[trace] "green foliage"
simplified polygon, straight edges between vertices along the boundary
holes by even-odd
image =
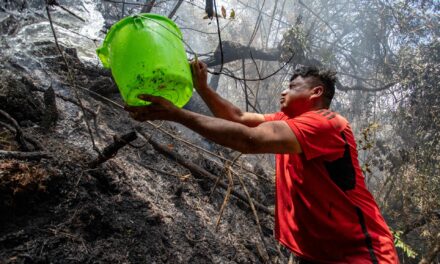
[[[282,54],[281,56],[284,61],[288,60],[291,57],[292,51],[298,59],[305,57],[308,50],[309,45],[309,41],[304,31],[302,24],[299,23],[287,30],[283,36],[283,42],[281,46]]]
[[[402,231],[392,231],[392,233],[394,237],[394,243],[396,247],[402,249],[402,250],[407,257],[412,258],[414,259],[417,255],[417,253],[407,244],[401,239]]]
[[[379,127],[379,124],[374,122],[375,123],[371,123],[364,129],[361,131],[362,138],[358,140],[358,149],[364,151],[371,151],[373,148],[375,144],[375,138],[374,136]],[[364,175],[368,173],[372,173],[371,169],[372,165],[371,162],[372,160],[369,154],[363,163],[361,168],[364,174]]]

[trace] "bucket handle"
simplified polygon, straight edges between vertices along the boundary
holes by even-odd
[[[133,20],[135,28],[137,29],[141,29],[146,27],[143,20],[140,16],[136,15],[133,16],[134,20]]]

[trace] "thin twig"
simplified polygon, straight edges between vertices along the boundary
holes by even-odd
[[[223,178],[223,174],[221,174],[217,179],[213,187],[209,196],[209,198],[211,198],[219,183]],[[231,164],[231,163],[232,162],[226,161],[224,167],[225,165],[224,169],[226,173],[227,171],[228,173],[227,168],[226,164]],[[232,163],[233,165],[234,164],[236,159],[242,155],[241,152],[234,160]],[[229,166],[230,171],[232,171],[232,170]],[[236,174],[235,171],[234,174]]]
[[[254,58],[252,53],[252,49],[249,49],[249,53],[252,61],[253,61],[254,64],[259,78],[261,78],[261,74],[257,64]]]
[[[265,262],[270,262],[270,259],[267,252],[268,252],[268,247],[264,238],[263,232],[261,226],[258,215],[251,197],[244,183],[242,176],[240,174],[238,175],[239,181],[245,193],[249,203],[249,205],[254,215],[257,226],[258,231],[262,242],[264,246],[266,251]]]
[[[329,24],[328,22],[321,18],[321,16],[317,14],[310,8],[300,0],[298,0],[299,4],[301,4],[303,6],[316,17],[322,22],[333,32],[335,36],[337,35],[335,31],[333,29]]]
[[[59,45],[54,26],[52,20],[49,8],[49,5],[46,5],[46,10],[50,24],[51,29],[53,34],[56,46],[59,52],[62,57],[66,67],[68,71],[68,78],[70,83],[73,88],[75,96],[78,102],[83,113],[85,123],[92,142],[93,148],[99,155],[101,155],[100,151],[97,147],[95,143],[94,137],[92,132],[88,121],[85,114],[85,108],[79,96],[75,80],[74,79],[72,71],[66,58],[64,54]]]
[[[241,152],[233,161],[232,164],[225,164],[225,170],[226,174],[228,177],[228,186],[223,203],[222,203],[217,220],[215,229],[218,230],[219,224],[225,208],[226,208],[227,203],[231,194],[233,190],[234,182],[231,171],[231,167],[238,159],[242,154]],[[217,178],[220,179],[220,176]],[[217,184],[219,183],[217,182],[216,182]]]
[[[248,79],[236,77],[235,75],[226,73],[224,72],[215,72],[208,70],[208,72],[215,75],[222,74],[226,76],[230,77],[236,80],[257,81],[261,81],[269,78],[273,76],[283,69],[283,68],[291,62],[295,55],[296,54],[292,54],[292,55],[287,62],[283,64],[284,65],[272,73],[264,77],[258,78],[254,78]]]
[[[126,3],[124,4],[128,5],[132,5],[146,7],[148,7],[152,4],[148,3],[143,3],[129,2],[113,0],[102,0],[105,2],[120,4]],[[158,2],[153,5],[154,6],[156,6],[165,2],[167,1],[160,1],[162,2]]]
[[[249,110],[249,104],[248,93],[247,91],[248,89],[246,81],[246,73],[245,60],[246,59],[242,58],[242,74],[244,81],[243,79],[244,87],[244,91],[246,106],[246,112],[250,111]],[[260,78],[262,77],[260,76],[259,76]]]
[[[183,0],[178,0],[178,1],[174,7],[173,9],[168,16],[168,18],[172,19],[175,14],[180,6],[182,4]]]
[[[250,47],[252,43],[255,38],[257,32],[261,24],[262,18],[262,11],[264,7],[266,0],[264,0],[260,9],[259,12],[255,25],[255,26],[251,35],[251,37],[248,43],[248,47]]]
[[[70,14],[83,22],[86,22],[85,19],[84,19],[78,15],[71,11],[65,7],[61,5],[57,4],[59,5],[55,5],[61,8],[63,10],[69,13]]]
[[[233,190],[234,181],[230,170],[227,170],[226,173],[228,177],[228,185],[224,200],[223,200],[216,223],[215,230],[218,231],[219,224],[225,208],[226,208],[227,203]]]
[[[214,74],[218,74],[216,75],[220,74],[222,72],[224,61],[222,42],[221,33],[219,22],[217,9],[216,0],[213,0],[213,1],[215,12],[216,16],[215,14],[217,25],[217,33],[219,41],[219,46],[221,58],[221,65],[219,71]]]

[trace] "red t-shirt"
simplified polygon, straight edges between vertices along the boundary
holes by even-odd
[[[276,194],[275,235],[278,240],[298,256],[307,260],[323,263],[398,263],[397,255],[394,247],[393,238],[386,224],[374,199],[366,187],[361,169],[359,165],[355,140],[351,129],[346,119],[330,110],[323,109],[316,111],[310,111],[294,118],[290,118],[281,112],[265,115],[265,121],[284,120],[293,131],[302,149],[303,154],[276,154]]]

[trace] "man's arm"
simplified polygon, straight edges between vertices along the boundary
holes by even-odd
[[[193,75],[193,79],[194,85],[197,91],[201,97],[207,105],[211,111],[216,117],[239,123],[251,127],[257,126],[265,121],[263,114],[244,112],[242,110],[223,98],[207,85],[207,65],[199,61],[195,61],[191,63]]]
[[[239,123],[217,118],[209,117],[185,110],[179,112],[175,121],[180,123],[210,140],[222,145],[244,153],[250,153],[254,154],[261,153],[302,153],[301,148],[295,135],[286,122],[282,121],[266,122],[254,127],[249,127]]]
[[[218,118],[206,116],[183,109],[179,109],[163,98],[152,96],[140,96],[141,99],[152,102],[152,104],[144,107],[126,107],[132,117],[138,121],[155,120],[167,120],[180,123],[207,138],[219,144],[244,153],[302,153],[301,148],[295,135],[286,122],[282,121],[266,122],[256,127],[251,127],[238,123]]]

